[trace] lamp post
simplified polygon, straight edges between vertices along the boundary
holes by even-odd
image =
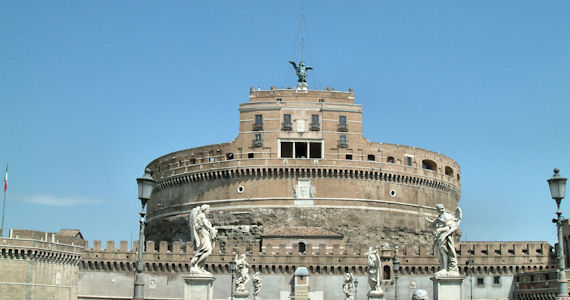
[[[138,258],[137,260],[134,287],[134,299],[144,299],[144,282],[142,274],[144,268],[143,265],[144,238],[145,216],[145,207],[147,202],[150,198],[152,191],[155,182],[151,175],[150,169],[146,168],[145,173],[141,178],[137,178],[138,192],[138,197],[141,202],[142,208],[141,212],[139,212],[140,217],[139,221],[140,225],[139,239],[138,244]]]
[[[398,247],[396,245],[395,250],[395,252],[393,260],[393,266],[395,282],[395,291],[394,289],[395,295],[395,300],[399,299],[398,298],[398,281],[399,277],[398,272],[400,268],[400,262],[397,256]]]
[[[560,176],[559,169],[553,169],[554,175],[548,180],[551,196],[556,202],[557,206],[557,212],[556,210],[557,219],[553,219],[552,221],[557,224],[558,246],[557,252],[558,270],[558,276],[557,280],[558,288],[558,292],[557,299],[568,299],[568,285],[565,272],[565,266],[563,248],[562,227],[562,212],[560,209],[561,200],[565,197],[565,190],[567,178]]]
[[[234,290],[235,290],[234,286],[235,274],[234,275],[236,268],[236,262],[233,258],[231,262],[230,261],[231,279],[230,297],[230,300],[234,300]]]
[[[358,300],[357,293],[358,287],[358,283],[359,283],[357,278],[354,279],[355,293],[355,300]]]

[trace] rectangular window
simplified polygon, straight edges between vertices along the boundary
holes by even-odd
[[[406,165],[408,166],[412,166],[412,157],[408,156],[406,158]]]
[[[261,141],[262,139],[262,135],[260,134],[256,134],[255,137],[256,142],[257,141]]]
[[[262,116],[260,113],[259,115],[255,115],[255,122],[253,128],[253,130],[257,131],[258,130],[263,130],[263,121]]]
[[[351,154],[346,154],[346,160],[352,160],[353,159],[353,155]]]
[[[293,158],[293,142],[281,142],[281,157],[284,158]]]
[[[339,138],[338,143],[338,147],[341,148],[346,148],[348,147],[346,137],[345,135],[340,135]]]
[[[193,158],[191,159],[190,160],[190,164],[193,164],[191,165],[196,164],[196,160],[197,159]]]
[[[310,130],[313,131],[318,131],[320,130],[319,119],[319,115],[313,114],[311,117]]]
[[[307,158],[307,142],[295,142],[295,158]]]
[[[339,116],[339,120],[338,129],[339,132],[347,132],[348,130],[346,122],[346,116]]]
[[[248,153],[248,158],[254,158],[254,153]]]
[[[484,278],[480,277],[478,277],[477,280],[477,286],[480,287],[484,287]]]
[[[292,131],[291,116],[291,114],[284,114],[283,118],[282,129],[284,131]]]
[[[494,276],[493,279],[493,283],[495,286],[499,286],[500,284],[500,276]]]
[[[375,155],[373,155],[369,154],[367,157],[368,161],[375,161]]]
[[[310,158],[322,158],[322,143],[318,142],[312,142],[309,144],[310,152]]]

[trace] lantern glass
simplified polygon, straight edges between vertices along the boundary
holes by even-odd
[[[149,200],[151,196],[154,185],[155,182],[150,173],[150,169],[146,168],[145,173],[141,178],[137,178],[138,192],[138,197],[141,201],[145,202]]]
[[[552,198],[556,200],[560,200],[564,198],[565,196],[565,191],[567,178],[560,176],[559,171],[558,169],[554,169],[554,174],[551,178],[547,180],[550,188],[551,196]]]

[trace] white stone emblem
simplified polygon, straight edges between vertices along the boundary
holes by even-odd
[[[297,183],[298,184],[294,186],[294,198],[297,199],[310,199],[314,198],[315,191],[315,187],[310,184],[310,179],[306,178],[299,178]]]

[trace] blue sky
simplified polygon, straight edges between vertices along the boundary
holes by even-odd
[[[249,87],[293,87],[297,80],[287,60],[300,58],[301,12],[306,15],[305,59],[314,69],[308,76],[309,88],[318,89],[355,90],[356,102],[363,105],[364,136],[373,141],[417,146],[449,155],[462,166],[463,238],[470,240],[544,240],[555,242],[554,202],[550,197],[546,181],[556,166],[566,178],[570,174],[570,1],[557,1],[273,1],[1,1],[0,6],[0,170],[10,163],[5,227],[55,231],[64,228],[79,228],[88,240],[127,240],[138,237],[138,207],[135,178],[141,176],[147,163],[164,154],[191,147],[231,141],[238,133],[238,104],[248,100]],[[565,212],[570,208],[566,200],[562,206]]]

